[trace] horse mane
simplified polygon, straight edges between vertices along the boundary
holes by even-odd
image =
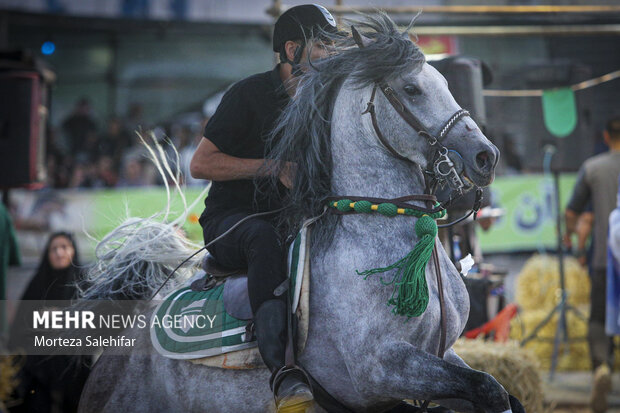
[[[362,88],[382,80],[390,80],[422,67],[425,61],[424,53],[409,39],[408,33],[416,18],[402,33],[395,24],[383,11],[373,15],[363,15],[363,20],[350,22],[372,41],[366,48],[357,47],[352,37],[323,33],[323,37],[329,38],[333,43],[326,46],[330,53],[329,57],[315,62],[308,61],[306,69],[300,77],[295,96],[280,115],[268,140],[266,158],[297,163],[294,183],[285,204],[288,208],[282,213],[282,223],[291,234],[305,218],[318,215],[323,211],[326,197],[331,195],[332,164],[331,143],[331,122],[335,101],[340,88],[346,79],[350,79],[355,87]],[[273,162],[268,166],[273,188],[277,186],[279,174],[283,166],[283,162]],[[333,229],[333,224],[323,226]]]
[[[167,194],[167,203],[164,209],[149,217],[132,217],[126,212],[127,218],[118,226],[102,238],[95,247],[95,262],[87,271],[80,293],[80,298],[85,300],[106,299],[148,299],[157,291],[174,269],[183,261],[202,247],[185,237],[180,230],[193,206],[204,198],[210,186],[205,188],[192,204],[188,205],[181,184],[179,168],[173,171],[168,160],[169,156],[153,135],[151,145],[140,135],[142,141],[149,153],[151,159],[163,179]],[[192,276],[202,257],[198,255],[183,265],[160,292],[164,295]],[[171,206],[173,194],[181,198],[184,209],[176,218],[171,219]],[[178,153],[172,144],[169,145],[178,165],[179,161]],[[173,184],[171,189],[168,180]]]

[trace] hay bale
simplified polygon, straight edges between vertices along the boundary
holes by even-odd
[[[586,339],[587,331],[587,310],[582,307],[581,312],[586,319],[582,319],[572,312],[567,313],[567,325],[569,344],[561,344],[559,349],[557,371],[588,370],[591,368],[588,343]],[[534,353],[542,368],[550,369],[553,349],[553,341],[555,337],[559,315],[556,313],[539,331],[536,338],[528,342],[525,347]],[[526,311],[521,313],[511,321],[510,338],[517,340],[521,340],[529,335],[549,314],[549,310],[542,309],[538,310]]]
[[[535,255],[525,263],[516,281],[516,302],[522,310],[537,310],[543,308],[550,308],[556,305],[561,297],[560,290],[559,265],[557,257],[546,255]],[[568,302],[573,305],[577,306],[589,303],[590,293],[590,281],[587,272],[574,257],[564,257],[566,287]]]
[[[472,368],[489,373],[511,394],[519,399],[527,412],[536,413],[543,413],[543,396],[541,379],[538,372],[538,359],[527,350],[520,348],[516,342],[498,343],[479,340],[462,339],[457,340],[453,347],[457,354]]]

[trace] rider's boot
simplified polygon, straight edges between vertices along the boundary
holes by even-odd
[[[287,339],[287,307],[285,301],[281,299],[272,299],[261,304],[254,317],[255,331],[258,343],[258,347],[263,360],[272,373],[270,384],[274,395],[277,413],[305,412],[314,405],[314,399],[311,389],[303,372],[298,369],[285,369],[285,354]]]

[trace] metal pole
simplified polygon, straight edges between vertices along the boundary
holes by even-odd
[[[568,344],[568,332],[566,320],[567,298],[565,287],[565,277],[563,257],[562,229],[561,220],[560,191],[559,170],[553,171],[554,179],[554,188],[556,208],[557,255],[559,262],[560,290],[561,292],[558,321],[554,342],[549,379],[553,380],[557,365],[560,347],[561,342]]]

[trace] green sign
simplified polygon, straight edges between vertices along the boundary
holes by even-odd
[[[504,209],[505,213],[486,233],[478,226],[478,233],[483,253],[490,252],[503,252],[549,248],[553,248],[557,245],[556,224],[556,212],[553,180],[552,176],[534,175],[520,175],[520,176],[498,177],[491,187],[494,206]],[[561,215],[571,195],[576,178],[574,174],[566,174],[560,178]]]
[[[148,217],[158,214],[158,219],[171,222],[189,209],[189,213],[181,224],[190,239],[202,245],[202,231],[198,219],[204,207],[203,188],[189,188],[185,190],[187,209],[178,194],[172,193],[170,211],[166,218],[162,214],[168,202],[165,188],[132,188],[108,190],[81,190],[37,191],[15,190],[11,198],[22,213],[19,217],[23,222],[44,223],[50,232],[61,229],[72,231],[80,238],[84,246],[82,255],[90,257],[94,248],[94,241],[84,235],[84,231],[99,240],[129,217]],[[555,210],[552,178],[541,175],[521,175],[516,176],[498,177],[491,187],[493,194],[493,206],[504,209],[505,213],[486,233],[478,228],[482,252],[505,252],[556,247]],[[38,256],[42,247],[40,236],[32,236],[31,232],[18,231],[22,252],[27,255]],[[563,211],[571,194],[576,175],[567,175],[561,177],[561,205]]]

